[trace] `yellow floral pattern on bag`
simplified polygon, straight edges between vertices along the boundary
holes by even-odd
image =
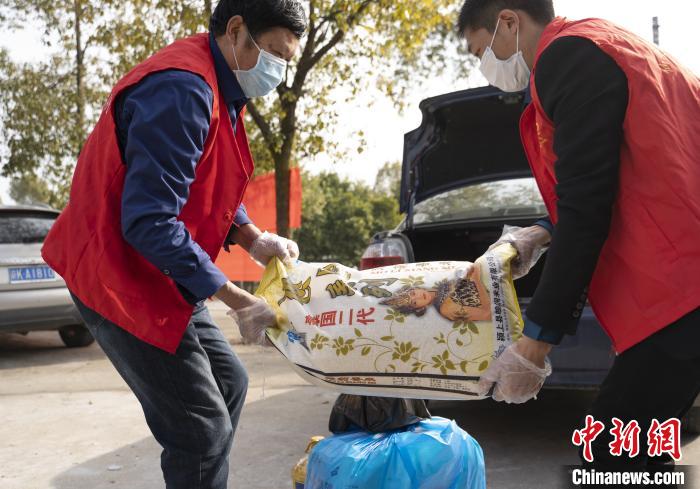
[[[298,373],[313,383],[349,393],[390,396],[448,399],[474,399],[475,383],[495,355],[521,336],[522,318],[510,273],[510,262],[517,254],[511,245],[504,243],[473,263],[461,262],[414,263],[360,271],[337,264],[312,264],[300,262],[288,269],[277,259],[269,264],[257,293],[275,309],[279,326],[268,329],[268,336],[276,348],[291,362]]]

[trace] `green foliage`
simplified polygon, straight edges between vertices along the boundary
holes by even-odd
[[[375,192],[382,193],[392,197],[398,201],[400,197],[401,174],[402,168],[402,162],[390,162],[381,167],[377,175],[374,187]]]
[[[0,60],[0,117],[3,123],[3,138],[10,144],[9,157],[0,159],[3,175],[13,177],[35,174],[46,176],[52,202],[59,206],[66,201],[70,178],[80,147],[97,116],[111,86],[133,66],[177,38],[206,30],[214,0],[0,0],[0,27],[7,29],[40,21],[48,49],[57,54],[49,62],[37,65],[13,65],[5,55]],[[448,0],[305,0],[311,28],[303,40],[300,53],[290,66],[286,79],[273,96],[249,104],[249,137],[258,168],[263,172],[275,168],[278,174],[278,233],[288,234],[288,170],[308,157],[323,153],[334,159],[344,156],[338,146],[335,124],[344,102],[355,99],[369,89],[377,87],[393,100],[398,108],[404,107],[406,89],[444,72],[457,50],[458,43],[452,34],[457,4]],[[357,136],[357,151],[363,150],[364,138],[361,132]],[[469,68],[468,64],[459,63],[460,73]],[[391,213],[390,206],[384,205],[380,213]]]
[[[103,20],[99,2],[88,0],[0,0],[0,9],[4,13],[1,26],[6,29],[43,23],[45,44],[55,52],[47,61],[35,64],[14,64],[4,52],[0,57],[0,114],[2,118],[2,139],[7,146],[8,156],[1,159],[3,176],[33,182],[39,176],[43,181],[43,192],[48,192],[47,202],[59,208],[67,201],[73,166],[86,136],[86,129],[94,118],[104,94],[102,85],[93,81],[99,78],[100,63],[94,53],[90,54],[87,49],[93,39],[86,28]]]
[[[152,0],[106,0],[97,3],[109,13],[110,22],[102,22],[96,27],[93,39],[94,44],[105,48],[113,57],[109,64],[109,72],[105,73],[105,81],[110,87],[133,67],[157,51],[179,38],[207,31],[212,8],[212,0],[178,0],[174,1]]]
[[[33,64],[14,64],[4,52],[0,57],[0,111],[2,139],[7,144],[7,156],[0,157],[1,175],[23,182],[20,186],[33,185],[39,174],[45,186],[41,198],[61,209],[67,200],[73,169],[81,148],[113,84],[133,66],[177,37],[201,31],[206,27],[211,4],[209,0],[166,2],[147,0],[0,0],[0,26],[6,29],[41,26],[47,51],[54,53],[49,61]]]
[[[35,182],[39,174],[43,180],[42,201],[61,208],[67,199],[72,172],[72,165],[83,143],[84,133],[76,123],[77,96],[70,71],[57,56],[48,62],[33,66],[25,64],[13,64],[4,53],[0,53],[0,112],[3,116],[1,138],[7,148],[7,157],[3,159],[2,176]],[[95,96],[91,91],[83,94],[88,99]]]
[[[351,266],[356,266],[373,233],[383,230],[392,229],[400,222],[401,217],[398,211],[398,204],[395,199],[375,192],[366,185],[342,179],[334,173],[324,173],[317,176],[303,175],[303,200],[302,227],[296,231],[294,236],[298,243],[305,261],[317,261],[322,262],[335,261]]]
[[[48,204],[53,206],[56,204],[52,200],[54,194],[49,190],[44,180],[38,178],[34,175],[28,175],[11,180],[9,196],[18,204],[25,204],[29,205],[36,204]]]
[[[445,48],[445,42],[452,32],[457,6],[449,0],[308,0],[309,31],[303,42],[300,55],[287,74],[287,79],[277,90],[277,98],[270,100],[259,100],[249,106],[250,112],[278,173],[277,230],[285,236],[287,230],[287,170],[305,158],[322,153],[337,161],[344,156],[334,135],[335,123],[344,103],[353,100],[371,88],[378,88],[391,98],[400,109],[405,105],[407,88],[444,72],[453,50]],[[364,134],[356,134],[358,153],[364,149]]]

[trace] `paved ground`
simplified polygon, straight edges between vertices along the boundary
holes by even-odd
[[[159,448],[150,436],[136,400],[96,345],[78,350],[64,349],[56,333],[42,332],[26,336],[0,335],[0,489],[102,489],[109,488],[150,489],[163,487],[159,466]],[[235,349],[251,372],[251,385],[231,461],[230,488],[279,489],[291,487],[289,472],[302,453],[311,435],[327,434],[326,425],[335,394],[307,385],[287,368],[286,363],[275,351],[237,345]],[[468,403],[437,403],[431,407],[434,414],[455,419],[480,442],[485,451],[490,488],[558,488],[561,480],[557,473],[563,465],[577,463],[576,452],[570,443],[571,430],[578,424],[593,393],[548,391],[543,393],[538,401],[521,406],[506,406],[487,401]],[[685,438],[683,447],[685,464],[700,464],[700,438]],[[220,308],[214,306],[214,315],[230,339],[237,340],[233,325]]]

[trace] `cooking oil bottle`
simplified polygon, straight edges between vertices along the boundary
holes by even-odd
[[[313,449],[324,437],[322,436],[315,436],[311,438],[304,455],[294,467],[292,471],[292,489],[304,489],[304,486],[306,477],[308,460],[309,455]]]

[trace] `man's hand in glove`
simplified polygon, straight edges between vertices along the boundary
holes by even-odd
[[[276,326],[276,314],[264,300],[259,299],[249,306],[241,309],[231,309],[227,314],[236,321],[245,344],[250,344],[267,345],[265,331],[269,327]]]
[[[265,344],[265,328],[276,325],[276,316],[273,310],[269,307],[265,301],[236,286],[232,282],[228,282],[214,295],[231,309],[228,314],[237,322],[240,331],[245,343],[252,344]]]
[[[492,398],[497,401],[505,401],[509,403],[520,404],[536,397],[546,379],[551,373],[551,365],[546,356],[553,346],[546,343],[524,337],[510,346],[495,360],[491,364],[481,377],[478,387],[480,395],[487,395],[491,387],[495,385]]]
[[[546,250],[548,244],[551,240],[551,236],[548,230],[538,225],[534,225],[526,228],[513,228],[510,230],[506,225],[503,236],[493,245],[488,249],[490,250],[504,243],[510,243],[515,247],[518,253],[518,257],[512,262],[512,273],[514,279],[518,279],[526,275],[539,259]]]
[[[269,262],[271,258],[276,257],[280,258],[286,265],[291,265],[293,261],[299,257],[299,249],[297,244],[293,241],[268,232],[264,232],[257,237],[252,243],[249,250],[251,257],[259,263],[265,265]]]

